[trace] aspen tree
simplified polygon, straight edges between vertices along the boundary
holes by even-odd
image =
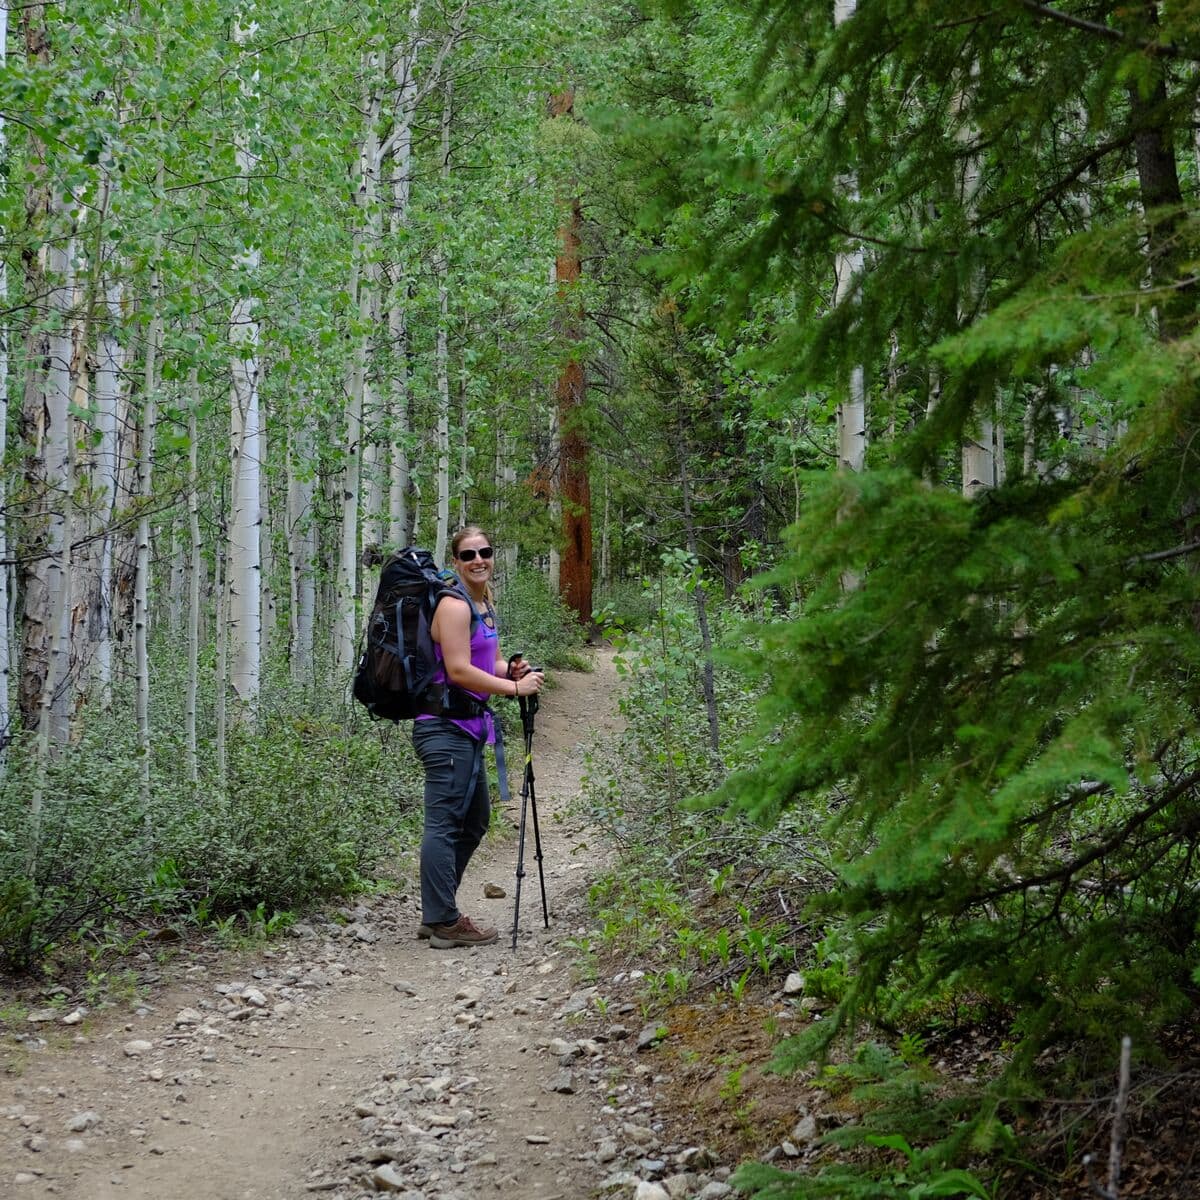
[[[435,366],[437,385],[436,455],[436,491],[437,499],[434,556],[438,563],[445,563],[449,539],[450,489],[450,395],[448,339],[449,331],[449,270],[447,244],[448,234],[443,234],[436,258],[436,272],[438,284],[438,319],[436,339]],[[447,79],[443,85],[443,100],[440,130],[440,173],[444,187],[450,177],[451,125],[453,106],[453,80]]]
[[[96,525],[101,532],[97,546],[98,568],[93,611],[90,615],[95,650],[92,665],[92,679],[101,708],[109,708],[112,692],[112,641],[113,537],[110,525],[114,514],[118,472],[118,448],[117,421],[124,357],[119,337],[123,312],[123,287],[118,281],[110,281],[105,286],[104,317],[98,333],[98,355],[94,392],[96,449],[93,470],[93,485],[96,495]]]
[[[151,268],[149,288],[150,321],[145,345],[141,416],[137,465],[137,495],[139,510],[137,525],[134,582],[134,654],[136,685],[136,717],[141,758],[140,769],[144,798],[148,799],[151,760],[149,628],[150,615],[149,598],[151,559],[150,505],[152,492],[155,436],[158,416],[159,356],[163,335],[162,299],[161,233],[156,233]],[[157,169],[155,193],[158,201],[163,196],[164,168],[160,157]]]
[[[337,578],[337,607],[334,632],[335,664],[339,677],[348,681],[355,661],[359,567],[359,514],[362,468],[364,401],[366,397],[370,326],[373,309],[374,263],[378,239],[372,235],[377,214],[378,126],[381,108],[380,79],[381,55],[377,42],[362,58],[361,106],[364,122],[358,157],[358,173],[355,197],[357,213],[349,295],[356,317],[357,329],[347,377],[343,479],[340,501],[341,515],[341,536]]]
[[[201,585],[204,572],[203,547],[200,519],[199,450],[198,412],[201,404],[198,364],[193,363],[189,370],[187,382],[188,413],[187,420],[188,449],[187,492],[188,541],[186,635],[187,655],[187,671],[184,708],[185,730],[185,748],[189,780],[194,784],[199,781],[199,761],[197,739],[197,701],[201,628]]]
[[[37,770],[30,804],[31,826],[28,849],[28,871],[32,875],[38,854],[46,777],[51,752],[66,743],[70,731],[65,699],[69,692],[69,598],[71,591],[70,565],[72,530],[73,457],[69,415],[71,364],[70,317],[74,287],[73,274],[73,239],[60,239],[46,244],[44,276],[48,284],[47,306],[56,319],[47,338],[48,359],[39,385],[45,422],[42,450],[45,466],[45,481],[50,509],[46,525],[47,584],[50,601],[46,615],[49,625],[48,656],[38,709],[37,734]],[[55,196],[51,213],[68,220],[61,196]]]
[[[269,661],[277,614],[277,599],[273,584],[274,561],[271,522],[269,459],[267,424],[267,413],[263,404],[260,416],[260,427],[259,446],[261,457],[259,476],[260,608],[259,622],[261,631],[259,655],[261,665]]]
[[[977,220],[978,202],[982,179],[982,171],[979,153],[975,146],[978,135],[968,113],[978,81],[978,63],[973,61],[970,68],[968,80],[962,84],[951,107],[955,121],[953,136],[965,152],[960,187],[960,199],[969,225]],[[994,390],[990,390],[978,419],[978,429],[966,434],[961,449],[961,474],[963,495],[972,497],[996,485],[996,432],[993,414]],[[959,322],[965,324],[975,318],[975,306],[982,304],[982,281],[976,278],[965,300],[959,307]]]
[[[25,384],[19,423],[22,441],[26,444],[25,485],[31,499],[21,548],[32,552],[20,562],[21,634],[19,705],[25,728],[38,729],[51,655],[50,642],[55,625],[51,612],[53,594],[48,576],[57,551],[51,543],[56,533],[61,537],[61,528],[47,515],[52,507],[49,459],[44,450],[45,438],[52,433],[46,408],[45,364],[50,362],[47,332],[36,322],[26,332],[23,351]],[[32,137],[27,151],[26,224],[42,244],[24,257],[24,290],[29,302],[39,309],[46,304],[50,288],[47,278],[46,239],[62,235],[50,226],[54,207],[45,144],[39,136]],[[44,5],[30,5],[19,14],[26,62],[32,70],[49,67],[51,49]]]
[[[844,470],[860,472],[864,469],[866,449],[866,400],[864,366],[857,362],[850,369],[846,396],[837,407],[839,467]],[[836,258],[834,306],[861,303],[859,291],[860,279],[864,269],[864,257],[861,243],[855,241],[839,251]],[[857,0],[834,0],[834,27],[839,27],[854,18],[857,8]],[[858,199],[857,173],[851,170],[842,177],[841,184],[844,196],[852,202]]]
[[[259,356],[260,328],[254,294],[262,255],[256,233],[248,229],[234,260],[234,275],[240,292],[232,307],[229,325],[231,388],[231,519],[228,538],[227,580],[230,669],[229,679],[238,703],[235,716],[240,720],[252,720],[260,682],[261,656],[261,546],[262,526],[260,478],[263,462],[263,434],[259,387]],[[257,160],[250,147],[252,132],[251,110],[257,99],[258,68],[250,68],[245,50],[258,31],[253,1],[235,13],[232,42],[242,64],[240,92],[244,107],[234,134],[237,171],[247,180],[244,193],[249,200],[249,179]]]
[[[413,140],[414,123],[419,106],[442,81],[446,61],[461,39],[469,4],[465,1],[449,17],[447,29],[424,73],[418,78],[419,51],[431,41],[421,30],[421,3],[411,3],[405,35],[393,48],[390,76],[396,90],[391,132],[379,148],[380,167],[390,156],[392,164],[389,234],[394,245],[409,225],[414,167]],[[413,432],[411,422],[409,301],[411,284],[406,254],[392,265],[387,306],[391,365],[389,391],[385,406],[390,446],[390,466],[388,480],[388,540],[393,547],[401,547],[416,538],[417,512],[409,502],[415,491],[410,450]]]
[[[313,677],[313,658],[316,604],[316,587],[315,568],[318,548],[313,508],[316,490],[313,437],[309,424],[302,419],[290,432],[288,443],[288,510],[287,514],[290,587],[291,669],[293,679],[309,683]]]
[[[411,539],[409,500],[411,473],[409,450],[410,424],[408,298],[409,281],[405,267],[398,263],[393,267],[388,304],[388,327],[392,365],[387,406],[390,448],[388,541],[395,548],[404,547]],[[393,245],[408,224],[413,170],[413,125],[419,99],[416,75],[420,3],[410,6],[406,37],[394,48],[391,75],[396,92],[393,117],[391,203],[389,215],[389,232]]]

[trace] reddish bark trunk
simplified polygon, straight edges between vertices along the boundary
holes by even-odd
[[[560,437],[559,485],[562,513],[562,539],[559,578],[560,595],[584,625],[590,623],[593,605],[592,532],[590,485],[588,467],[589,447],[581,415],[587,392],[583,366],[574,354],[565,364],[555,387]],[[582,214],[579,197],[571,199],[568,214],[559,232],[560,250],[556,258],[556,278],[561,306],[560,335],[568,346],[582,339],[582,310],[572,293],[581,275]],[[570,117],[573,113],[573,92],[567,90],[550,97],[549,108],[551,117]]]

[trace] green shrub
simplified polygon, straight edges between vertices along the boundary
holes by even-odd
[[[0,791],[0,967],[27,969],[65,940],[87,937],[99,926],[166,916],[206,922],[239,911],[280,912],[353,891],[419,818],[422,776],[404,727],[376,726],[345,704],[339,688],[316,692],[293,685],[282,670],[270,673],[257,726],[231,726],[228,736],[228,774],[223,787],[215,777],[211,728],[201,723],[202,778],[196,787],[187,780],[178,664],[167,663],[155,674],[153,754],[148,795],[142,789],[139,748],[126,697],[118,696],[110,713],[90,711],[75,743],[63,748],[49,767],[35,849],[29,802],[33,775],[32,738],[11,745],[8,770]],[[211,677],[201,698],[201,712],[213,712]]]
[[[536,570],[519,569],[504,584],[500,608],[501,642],[506,654],[522,651],[530,662],[541,666],[578,670],[586,668],[587,662],[583,652],[585,637],[573,612],[553,593],[545,576]]]

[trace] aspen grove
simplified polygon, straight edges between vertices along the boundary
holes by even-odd
[[[449,531],[468,518],[504,524],[505,495],[555,456],[556,312],[563,302],[546,282],[557,253],[562,150],[545,137],[546,54],[557,30],[513,5],[414,3],[407,5],[31,5],[3,13],[5,210],[2,390],[7,441],[0,530],[5,553],[0,727],[5,778],[1,936],[11,961],[35,960],[65,932],[102,918],[118,893],[187,897],[207,913],[252,900],[281,905],[349,883],[401,819],[380,740],[346,741],[347,685],[357,655],[363,604],[384,547],[424,541],[444,558]],[[305,779],[325,779],[309,802],[324,837],[289,866],[306,834],[302,826],[271,868],[262,855],[297,797],[270,794],[270,768],[247,778],[264,744],[272,746],[286,793],[302,787],[280,763],[312,756]],[[547,519],[524,536],[527,552],[545,557],[555,544]]]

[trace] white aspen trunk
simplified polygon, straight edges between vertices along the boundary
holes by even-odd
[[[497,447],[496,480],[496,499],[493,507],[495,528],[503,503],[503,498],[516,483],[515,452],[515,440],[512,435],[503,433],[497,427],[496,442]],[[501,595],[501,589],[513,579],[518,565],[518,547],[514,538],[509,536],[500,550],[497,577],[499,584],[496,594]]]
[[[985,414],[981,415],[975,436],[968,436],[961,448],[961,468],[962,494],[969,498],[996,486],[995,424],[990,403]],[[974,220],[981,183],[981,164],[978,154],[970,152],[965,159],[961,184],[961,200],[970,218]],[[962,118],[967,111],[970,92],[974,89],[979,67],[972,62],[969,85],[956,95],[952,107],[956,117]],[[977,132],[969,121],[960,119],[954,131],[955,138],[961,145],[972,145]],[[973,304],[979,299],[978,290],[982,286],[977,282],[969,301]],[[960,306],[959,315],[960,324],[967,320],[969,313]]]
[[[434,555],[438,563],[445,563],[449,539],[450,483],[449,459],[450,455],[450,392],[448,338],[449,314],[449,266],[445,244],[438,252],[437,264],[439,313],[436,347],[436,369],[438,397],[436,446],[437,450],[437,518]],[[441,125],[441,175],[444,186],[450,175],[450,135],[453,95],[452,81],[447,80],[444,86]]]
[[[390,460],[388,511],[388,542],[394,548],[401,548],[411,541],[411,520],[409,506],[409,495],[411,488],[411,464],[408,447],[410,434],[409,398],[408,393],[407,333],[404,309],[394,304],[389,315],[389,330],[395,355],[393,374],[395,380],[394,389],[389,407]]]
[[[199,760],[197,730],[197,706],[200,664],[200,647],[203,625],[202,592],[205,573],[200,515],[199,442],[198,416],[202,402],[198,364],[194,362],[190,367],[186,386],[188,449],[187,499],[188,524],[187,611],[187,670],[185,688],[185,751],[189,781],[194,785],[199,783]],[[218,670],[216,682],[219,696],[224,697],[225,681],[223,670]],[[197,229],[192,256],[194,261],[199,258],[199,233]],[[199,332],[199,318],[193,315],[190,324],[193,335]]]
[[[1032,399],[1026,402],[1023,414],[1023,444],[1022,473],[1024,477],[1030,477],[1034,472],[1037,462],[1036,427],[1036,401]]]
[[[189,780],[194,784],[199,782],[199,766],[197,736],[197,702],[201,613],[201,582],[204,571],[203,548],[199,515],[199,473],[197,413],[201,402],[198,366],[193,365],[189,371],[188,384],[189,413],[188,418],[188,521],[190,549],[187,584],[188,599],[187,612],[187,673],[185,699],[185,744]]]
[[[313,659],[316,601],[315,569],[317,550],[317,533],[313,515],[316,482],[313,466],[312,431],[305,423],[291,435],[288,459],[289,476],[288,499],[288,539],[292,601],[292,648],[291,657],[292,677],[298,681],[311,681],[313,674]]]
[[[987,417],[980,420],[977,436],[964,441],[961,450],[962,478],[962,491],[964,496],[973,497],[982,491],[994,487],[996,483],[994,445],[995,431],[993,419]]]
[[[260,264],[260,251],[256,245],[244,245],[235,257],[234,270],[249,285],[231,308],[229,339],[231,348],[231,512],[227,572],[230,680],[237,703],[237,720],[252,721],[260,683],[262,626],[261,601],[261,544],[260,475],[263,459],[263,434],[259,393],[259,324],[253,290]],[[244,126],[235,133],[236,160],[239,174],[249,177],[257,163],[249,148],[250,130]],[[253,18],[253,2],[234,18],[233,38],[239,54],[258,28]],[[246,100],[256,98],[257,71],[241,81],[241,96]]]
[[[360,276],[360,310],[363,366],[361,439],[363,444],[362,468],[365,473],[365,489],[360,485],[362,505],[361,553],[359,565],[362,569],[368,547],[377,555],[382,545],[385,496],[383,482],[386,460],[380,450],[380,419],[376,381],[380,373],[374,361],[378,350],[375,337],[380,311],[379,289],[380,285],[379,250],[382,238],[382,220],[378,185],[381,161],[377,131],[382,110],[383,54],[382,50],[372,56],[372,88],[364,150],[369,168],[366,191],[363,196],[367,254]],[[355,632],[358,624],[357,616],[373,598],[367,594],[373,572],[359,569],[359,588],[354,617]]]
[[[229,667],[228,663],[230,636],[228,614],[230,605],[228,568],[223,551],[219,546],[214,563],[215,620],[216,631],[215,696],[215,755],[218,786],[224,788],[227,778],[228,679]]]
[[[331,614],[327,629],[319,630],[318,635],[327,634],[329,639],[327,648],[330,655],[336,654],[338,585],[337,577],[341,543],[330,528],[330,535],[321,540],[320,563],[323,569],[320,574],[318,612]],[[327,473],[321,476],[319,485],[325,510],[331,513],[339,512],[342,487],[342,474]],[[352,279],[352,284],[356,287],[356,280]],[[327,525],[332,526],[332,520]]]
[[[105,294],[105,317],[98,338],[98,356],[94,390],[95,430],[97,442],[92,482],[96,497],[96,521],[100,537],[97,544],[97,585],[92,616],[94,652],[92,658],[92,680],[101,708],[108,710],[112,697],[112,643],[113,539],[111,524],[115,509],[119,470],[117,420],[121,396],[121,377],[124,361],[117,335],[122,307],[122,290],[120,284],[109,284]]]
[[[292,640],[292,677],[297,680],[312,680],[313,644],[317,613],[317,526],[313,519],[313,501],[317,494],[317,482],[312,465],[312,430],[302,425],[289,446],[288,513],[288,549],[292,580],[293,635]]]
[[[449,427],[450,405],[448,370],[448,343],[447,328],[449,311],[446,260],[444,254],[439,254],[437,269],[439,280],[439,319],[436,346],[437,393],[438,397],[436,431],[436,503],[435,558],[439,564],[445,563],[449,537],[450,490],[450,431]]]
[[[358,218],[349,295],[356,301],[360,330],[351,359],[347,391],[345,460],[341,507],[342,516],[335,627],[335,666],[340,678],[348,682],[354,666],[357,629],[359,518],[362,466],[362,437],[368,350],[367,330],[373,309],[371,278],[371,226],[376,198],[376,178],[379,155],[378,124],[380,99],[376,76],[379,68],[379,52],[373,50],[364,55],[362,108],[366,119],[359,157],[359,175],[356,196]]]
[[[264,664],[268,662],[277,613],[277,603],[272,584],[274,563],[271,532],[269,478],[266,468],[268,458],[267,425],[266,412],[260,412],[261,426],[259,441],[260,464],[259,473],[259,508],[261,569],[260,574],[260,663]]]
[[[384,479],[387,472],[386,452],[374,435],[364,438],[364,457],[363,464],[365,476],[364,507],[362,522],[362,542],[364,554],[368,548],[382,549],[384,537],[385,498],[384,489]],[[375,391],[368,382],[364,387],[364,405],[367,410],[374,406]]]
[[[8,566],[0,565],[0,780],[7,769],[7,751],[11,738],[11,714],[10,681],[13,643],[11,625],[11,610]],[[5,461],[7,448],[9,348],[9,331],[6,316],[0,319],[0,465]],[[0,564],[7,560],[7,474],[0,470]],[[6,71],[7,59],[8,10],[0,7],[0,75]],[[0,313],[8,309],[8,280],[6,259],[0,254]],[[7,161],[7,133],[5,115],[0,111],[0,161]]]
[[[136,523],[127,523],[112,531],[112,585],[109,591],[110,638],[113,644],[113,679],[128,677],[132,662],[133,602],[136,568]],[[137,469],[139,450],[140,411],[134,397],[131,381],[119,390],[116,429],[115,495],[114,508],[116,513],[128,512],[134,503],[137,492]],[[131,356],[125,351],[125,361]]]
[[[150,521],[148,511],[153,479],[154,441],[157,422],[158,378],[158,356],[163,330],[161,311],[161,279],[159,262],[160,244],[156,244],[150,284],[151,319],[145,353],[141,423],[139,441],[137,489],[142,511],[137,524],[134,587],[134,650],[136,681],[136,716],[139,739],[141,779],[144,798],[148,799],[151,766],[149,632]],[[160,164],[159,187],[162,183],[162,169]]]
[[[179,522],[172,519],[170,537],[170,585],[167,600],[168,625],[173,641],[178,639],[183,627],[185,607],[184,598],[186,591],[186,568],[185,547]]]
[[[231,363],[231,511],[227,571],[230,682],[239,705],[238,719],[249,719],[258,692],[261,656],[261,544],[260,480],[261,416],[259,407],[257,354],[259,330],[253,301],[241,297],[233,306],[230,323]],[[255,274],[259,264],[258,250],[249,250],[239,259],[238,269]]]
[[[888,374],[888,438],[890,443],[895,441],[897,426],[897,410],[899,402],[899,342],[898,335],[893,331],[889,339]]]
[[[69,622],[72,470],[73,459],[70,420],[72,344],[70,316],[74,291],[73,268],[74,240],[58,238],[43,245],[44,275],[48,283],[47,306],[55,318],[47,339],[48,351],[41,389],[44,426],[42,447],[45,475],[47,515],[44,565],[48,602],[48,648],[46,668],[38,704],[37,766],[30,804],[31,828],[27,861],[31,874],[37,859],[47,769],[52,750],[65,744],[69,737],[69,719],[61,697],[69,691]],[[60,198],[53,205],[59,215],[64,214]]]
[[[467,390],[465,381],[461,381],[459,387],[459,415],[460,425],[459,436],[460,442],[458,490],[458,506],[459,510],[458,527],[463,529],[468,523],[468,507],[469,467],[470,463],[468,430],[469,431]]]
[[[390,431],[389,521],[388,540],[394,549],[409,544],[412,535],[408,501],[411,485],[409,395],[409,344],[407,314],[408,287],[407,270],[399,265],[392,281],[388,315],[388,325],[393,365],[389,378],[394,380],[387,407]],[[397,89],[394,115],[392,197],[389,230],[394,243],[407,223],[411,196],[413,125],[417,101],[415,32],[419,24],[420,4],[412,4],[409,14],[409,41],[396,49],[392,67],[392,80]]]
[[[48,276],[56,281],[49,297],[49,308],[59,319],[49,338],[49,359],[46,382],[46,437],[44,442],[49,486],[54,492],[55,511],[51,515],[48,548],[56,556],[49,580],[52,598],[50,668],[42,702],[43,719],[49,713],[50,723],[39,722],[39,729],[47,728],[54,744],[61,747],[69,741],[71,702],[70,671],[70,599],[72,592],[71,544],[73,540],[74,454],[70,411],[73,352],[71,316],[75,290],[73,257],[76,245],[72,239],[65,246],[53,245],[48,248]]]
[[[845,400],[837,407],[837,421],[840,469],[861,472],[865,464],[866,440],[866,405],[864,368],[860,363],[851,368]],[[861,246],[857,243],[837,254],[835,265],[836,285],[834,299],[835,306],[857,302],[859,278],[863,272],[864,258]],[[855,15],[858,0],[835,0],[834,9],[835,27],[843,24]],[[857,174],[851,173],[841,179],[842,192],[852,201],[858,198]]]

